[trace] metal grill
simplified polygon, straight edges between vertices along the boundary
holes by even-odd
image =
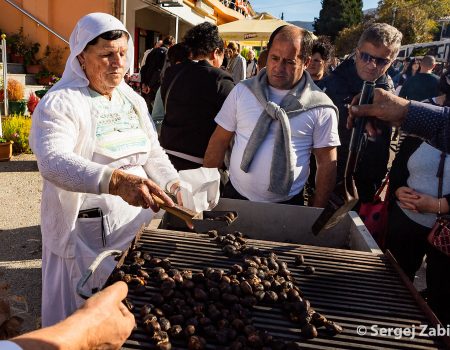
[[[326,349],[441,349],[446,347],[439,339],[416,335],[414,339],[405,337],[397,339],[393,336],[374,335],[370,329],[374,325],[385,328],[410,328],[414,325],[417,329],[422,325],[431,325],[409,291],[401,281],[395,267],[385,255],[338,249],[256,240],[249,240],[249,244],[274,251],[280,259],[288,263],[289,268],[298,282],[300,287],[314,309],[344,327],[344,333],[331,337],[319,328],[319,337],[311,340],[302,340],[299,335],[301,331],[286,318],[278,307],[258,306],[253,309],[253,323],[256,327],[266,330],[276,337],[300,342],[303,348]],[[241,262],[224,256],[220,248],[205,235],[187,233],[156,229],[158,230],[144,230],[137,241],[139,249],[161,258],[169,258],[174,268],[200,271],[206,267],[221,268],[227,271],[232,264]],[[138,326],[124,345],[122,349],[146,349],[154,347],[149,338],[139,326],[139,321]],[[315,266],[316,272],[312,275],[305,275],[302,271],[302,267],[295,267],[293,255],[301,253],[305,256],[305,264]],[[137,320],[140,320],[139,311],[140,307],[148,302],[145,295],[137,295],[130,291],[129,298],[135,304],[134,312]],[[357,326],[367,326],[368,333],[364,336],[357,335]],[[155,291],[154,286],[147,286],[148,293]],[[211,344],[208,348],[215,349],[220,347]],[[175,342],[173,349],[181,349]]]

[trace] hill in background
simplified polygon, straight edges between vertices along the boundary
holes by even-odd
[[[296,26],[300,27],[312,32],[314,31],[313,24],[315,22],[301,21],[289,21],[287,22]]]
[[[288,23],[295,25],[310,31],[313,32],[314,32],[313,21],[288,21]],[[364,15],[375,15],[376,13],[377,8],[371,8],[373,9],[368,9],[363,11]]]

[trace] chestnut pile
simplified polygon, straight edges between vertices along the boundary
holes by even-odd
[[[132,251],[124,265],[112,275],[113,279],[126,281],[131,289],[138,294],[147,292],[149,296],[148,303],[140,308],[140,321],[144,330],[153,341],[158,349],[171,349],[174,342],[187,344],[188,349],[204,349],[208,343],[216,346],[227,346],[230,350],[247,349],[300,349],[300,344],[275,338],[267,332],[254,327],[251,321],[253,308],[257,305],[268,305],[281,308],[289,319],[301,329],[301,338],[310,339],[318,336],[317,328],[323,327],[331,336],[342,332],[342,327],[315,311],[303,294],[285,262],[280,260],[276,254],[249,247],[241,233],[237,232],[231,235],[219,236],[215,231],[208,234],[223,248],[231,245],[238,249],[232,256],[242,255],[242,262],[231,267],[229,271],[209,267],[200,272],[174,269],[169,260],[157,258],[138,250]],[[297,266],[304,265],[304,257],[298,254],[294,262]],[[156,283],[157,289],[151,295],[147,285],[151,282]],[[235,251],[228,247],[224,252]],[[240,243],[239,247],[232,242]]]

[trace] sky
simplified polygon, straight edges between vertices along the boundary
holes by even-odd
[[[282,11],[284,14],[284,20],[289,21],[314,21],[314,17],[318,17],[322,6],[321,4],[321,0],[249,0],[256,12],[268,12],[277,17],[281,18]],[[363,0],[363,10],[372,8],[376,8],[378,4],[378,0]]]

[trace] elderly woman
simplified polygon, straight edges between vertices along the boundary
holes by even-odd
[[[159,208],[151,196],[157,196],[170,206],[175,205],[162,189],[175,193],[179,190],[177,173],[160,146],[144,100],[122,80],[133,59],[133,45],[130,35],[120,21],[109,15],[101,13],[92,13],[80,19],[70,37],[70,53],[62,79],[43,98],[34,112],[31,134],[31,145],[37,159],[40,172],[44,179],[41,211],[42,251],[42,326],[50,326],[71,314],[83,301],[76,294],[76,285],[80,277],[98,254],[104,250],[115,249],[123,250],[127,247],[140,226],[149,222],[153,214],[148,208],[156,212]],[[90,281],[88,288],[101,286],[113,269],[114,263],[112,258],[100,266]]]

